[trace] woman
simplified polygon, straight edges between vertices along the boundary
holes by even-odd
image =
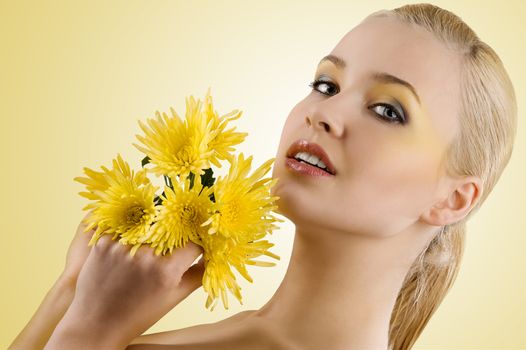
[[[281,179],[272,191],[279,196],[279,211],[296,224],[293,252],[286,276],[273,297],[261,309],[245,311],[219,322],[149,335],[140,335],[200,285],[203,268],[201,264],[190,265],[203,251],[192,243],[169,257],[156,260],[148,249],[139,249],[137,260],[128,259],[127,248],[103,237],[91,251],[87,247],[88,236],[78,233],[71,245],[65,272],[11,348],[44,348],[173,349],[410,349],[455,280],[463,250],[466,222],[487,198],[510,159],[516,131],[516,103],[512,84],[499,58],[461,19],[449,12],[429,4],[417,4],[374,13],[345,35],[317,68],[312,92],[294,107],[284,125],[272,175]]]

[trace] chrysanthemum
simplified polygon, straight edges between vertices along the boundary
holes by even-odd
[[[252,282],[251,278],[246,271],[245,265],[273,266],[275,264],[252,259],[263,254],[280,260],[278,256],[266,250],[274,245],[266,241],[257,241],[277,227],[274,222],[284,222],[272,215],[271,211],[278,207],[272,203],[280,197],[270,197],[270,189],[278,180],[270,178],[261,179],[269,170],[274,159],[270,159],[253,172],[252,176],[247,176],[251,166],[252,156],[245,160],[242,153],[236,158],[232,158],[228,175],[224,178],[220,177],[213,186],[215,201],[210,210],[212,215],[202,226],[209,226],[207,235],[203,236],[203,246],[205,254],[205,274],[203,278],[203,287],[208,294],[207,307],[218,297],[222,298],[224,306],[228,309],[228,302],[226,296],[226,289],[230,290],[242,304],[238,285],[230,268],[235,267],[243,277]]]
[[[203,289],[208,295],[206,302],[205,307],[213,311],[217,304],[217,301],[221,298],[224,308],[229,309],[227,291],[230,291],[242,305],[241,289],[231,268],[234,267],[247,281],[254,282],[246,269],[246,265],[269,266],[275,266],[275,262],[268,262],[253,260],[251,259],[255,257],[266,255],[278,260],[281,258],[267,250],[275,245],[266,240],[256,241],[265,234],[257,234],[253,240],[237,240],[233,237],[228,238],[217,234],[203,236],[203,242],[205,265],[205,271],[203,277]]]
[[[209,294],[205,306],[214,309],[220,297],[228,310],[228,290],[242,303],[240,288],[233,272],[235,268],[247,281],[252,282],[245,265],[272,266],[276,263],[253,260],[263,254],[279,261],[280,257],[268,251],[274,244],[262,239],[276,227],[275,222],[284,222],[270,213],[278,207],[273,202],[280,197],[270,196],[270,189],[279,180],[263,177],[270,169],[274,159],[270,159],[249,175],[252,157],[245,159],[242,153],[237,157],[233,157],[234,146],[242,142],[248,133],[235,132],[235,127],[226,130],[228,122],[239,118],[242,112],[235,110],[220,117],[214,109],[209,88],[203,103],[191,97],[186,99],[186,113],[184,122],[171,107],[171,116],[156,111],[156,117],[139,124],[145,135],[135,135],[142,145],[132,144],[147,156],[142,164],[151,163],[151,169],[145,168],[135,173],[119,155],[113,162],[113,169],[102,168],[101,172],[83,168],[87,176],[74,179],[86,185],[86,191],[79,194],[93,201],[83,209],[92,209],[91,215],[85,218],[86,231],[98,226],[89,244],[93,245],[103,234],[113,234],[113,239],[119,237],[119,242],[133,245],[131,252],[132,256],[142,244],[151,244],[156,255],[172,253],[174,248],[184,247],[190,241],[202,246],[204,251],[205,269],[203,280],[204,290]],[[156,187],[152,185],[146,175],[148,171],[164,177],[166,185],[163,194],[155,198]],[[211,164],[221,168],[220,160],[226,160],[231,164],[228,175],[214,182]],[[155,205],[159,200],[163,205]]]
[[[127,178],[133,178],[138,185],[145,185],[149,183],[149,180],[146,175],[146,172],[140,172],[134,175],[128,163],[123,160],[119,153],[117,158],[112,161],[113,168],[111,170],[101,165],[102,172],[96,171],[86,167],[82,168],[88,177],[75,177],[74,180],[83,184],[86,185],[87,192],[79,192],[80,195],[91,200],[100,200],[100,196],[96,193],[104,192],[109,186],[109,179],[115,179],[119,176],[123,176]],[[94,207],[94,203],[90,203],[82,209],[86,210]]]
[[[278,227],[272,223],[281,221],[270,213],[278,207],[273,202],[280,197],[270,195],[270,189],[279,180],[270,178],[261,179],[270,169],[275,159],[270,159],[260,166],[251,176],[247,176],[251,166],[252,156],[244,160],[243,152],[236,158],[232,158],[228,175],[224,178],[220,177],[213,186],[215,201],[211,209],[213,214],[203,225],[211,224],[208,233],[213,234],[218,232],[226,237],[251,237],[256,232],[271,233],[273,229]]]
[[[156,112],[157,119],[148,119],[147,121],[149,128],[140,120],[139,124],[146,136],[136,135],[137,139],[142,142],[144,146],[133,143],[134,146],[149,157],[152,165],[151,171],[159,176],[166,175],[175,180],[178,175],[184,178],[186,178],[190,172],[199,173],[203,168],[207,167],[208,161],[213,152],[208,149],[208,144],[213,136],[209,127],[203,125],[205,121],[200,118],[196,118],[197,123],[184,123],[177,114],[173,108],[170,108],[172,115],[170,118],[164,111],[161,118],[160,112]],[[197,111],[188,109],[187,115],[191,115]]]
[[[246,134],[233,132],[234,129],[224,130],[228,121],[239,117],[226,118],[229,114],[222,118],[218,118],[214,112],[211,103],[211,97],[207,95],[206,111],[202,111],[202,102],[191,97],[186,99],[186,111],[184,123],[173,108],[169,108],[173,116],[169,117],[166,113],[156,112],[157,119],[147,119],[148,127],[139,120],[139,124],[146,136],[136,135],[137,139],[144,145],[132,144],[138,149],[149,157],[149,161],[153,166],[151,170],[158,176],[166,175],[173,179],[179,176],[186,178],[192,172],[197,175],[202,175],[205,169],[210,168],[210,163],[219,167],[221,166],[217,159],[224,159],[230,156],[228,152],[234,150],[232,146],[242,142]]]
[[[165,187],[165,194],[160,196],[163,199],[162,206],[154,224],[148,236],[141,241],[151,243],[151,247],[155,249],[155,255],[164,254],[168,251],[171,253],[173,249],[183,247],[190,240],[197,244],[201,244],[201,236],[206,233],[206,229],[200,225],[208,219],[208,211],[212,203],[209,197],[212,192],[211,188],[201,185],[200,176],[195,176],[194,185],[190,190],[190,179],[187,178],[183,181],[174,181],[174,187],[173,191],[170,187]]]
[[[209,144],[209,148],[214,150],[213,156],[210,158],[210,162],[216,166],[221,168],[221,163],[217,160],[224,160],[232,157],[231,152],[235,151],[234,146],[242,143],[247,135],[247,133],[235,132],[236,126],[226,130],[225,129],[230,121],[238,119],[242,115],[242,111],[236,109],[220,117],[214,109],[212,98],[210,92],[210,88],[208,88],[204,101],[204,112],[207,122],[212,124],[212,130],[217,130],[219,131]]]
[[[157,188],[150,183],[146,175],[147,169],[142,169],[135,173],[119,155],[113,162],[113,169],[109,170],[102,165],[103,173],[84,168],[88,178],[75,177],[75,180],[86,185],[88,192],[83,195],[95,201],[88,205],[83,209],[93,209],[92,214],[86,218],[86,232],[95,226],[98,226],[88,245],[93,245],[104,234],[113,234],[113,239],[119,238],[119,242],[123,244],[134,244],[131,252],[133,256],[142,243],[138,240],[147,234],[156,215],[156,209],[154,203],[155,192]]]

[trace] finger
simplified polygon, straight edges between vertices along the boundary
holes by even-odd
[[[89,242],[95,233],[97,229],[97,226],[94,227],[89,230],[86,230],[87,226],[88,225],[82,224],[80,224],[78,228],[76,233],[76,237],[80,237],[80,239],[84,240],[87,242]]]
[[[130,256],[131,259],[141,260],[147,262],[157,262],[159,258],[163,258],[163,256],[159,256],[155,254],[155,248],[153,248],[148,244],[144,243],[140,244],[130,243],[124,243],[117,241],[126,249],[126,253]]]
[[[174,249],[171,255],[167,255],[168,259],[169,269],[180,272],[180,275],[183,275],[189,268],[192,264],[204,251],[202,247],[190,241],[183,247]]]
[[[84,232],[85,232],[88,224],[87,225],[87,220],[90,216],[91,212],[88,212],[80,221],[77,227],[76,234],[79,235]]]
[[[81,219],[79,226],[79,230],[81,228],[85,229],[88,226],[90,217],[93,215],[93,210],[87,212],[85,216]]]
[[[94,234],[97,230],[98,229],[98,225],[93,225],[88,221],[93,214],[93,210],[87,213],[81,220],[77,228],[76,237],[82,237],[89,242]],[[91,224],[91,228],[89,228],[90,226]]]
[[[114,242],[115,243],[112,239],[111,235],[105,234],[103,234],[95,243],[93,246],[93,247],[97,247],[97,249],[99,249],[103,250],[108,249],[113,246]]]
[[[193,265],[184,273],[182,278],[179,283],[177,288],[173,289],[175,294],[174,299],[177,302],[185,298],[202,285],[203,276],[205,271],[204,260],[200,260],[199,262]]]

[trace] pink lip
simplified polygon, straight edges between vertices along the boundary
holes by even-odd
[[[333,175],[321,169],[303,162],[297,160],[293,158],[286,158],[285,164],[287,168],[299,173],[312,176],[331,177],[335,175]]]
[[[295,165],[297,170],[299,169],[299,164],[301,165],[302,169],[306,167],[312,168],[317,170],[325,175],[335,175],[336,171],[333,165],[328,156],[321,146],[315,143],[310,143],[304,139],[299,139],[292,144],[289,148],[286,155],[288,159],[286,164]],[[307,152],[316,156],[320,158],[327,167],[330,174],[316,167],[307,165],[307,164],[296,161],[293,157],[299,152]],[[291,160],[296,162],[294,164]]]

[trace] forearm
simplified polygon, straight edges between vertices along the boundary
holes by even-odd
[[[55,328],[66,312],[73,299],[75,291],[74,282],[61,276],[47,293],[44,299],[30,320],[24,328],[18,335],[10,346],[9,350],[28,349],[43,349],[46,343],[49,339]]]
[[[61,350],[65,349],[88,350],[102,349],[107,350],[124,350],[129,343],[128,338],[121,330],[110,323],[100,322],[100,317],[95,316],[91,313],[79,313],[74,311],[73,305],[66,313],[55,329],[48,342],[45,346],[43,350]]]

